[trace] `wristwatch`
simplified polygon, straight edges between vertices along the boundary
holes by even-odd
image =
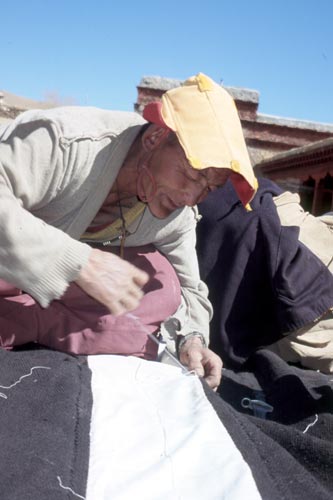
[[[207,347],[207,344],[204,335],[199,332],[194,331],[186,335],[179,335],[177,338],[177,353],[179,354],[180,351],[182,347],[187,341],[188,340],[193,337],[197,337],[200,338],[201,342],[203,347]]]

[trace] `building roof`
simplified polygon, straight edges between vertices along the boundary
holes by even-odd
[[[0,90],[0,107],[16,108],[21,110],[25,110],[39,108],[48,109],[46,108],[55,107],[50,102],[44,101],[38,101],[17,95],[9,92],[5,90]]]
[[[270,115],[258,113],[257,115],[256,122],[258,123],[282,127],[287,127],[295,129],[312,130],[312,131],[321,132],[333,133],[333,124],[310,121],[304,120],[300,120],[292,118],[286,118],[279,116]]]
[[[256,112],[254,121],[261,125],[276,126],[280,128],[283,127],[294,129],[305,130],[323,133],[333,134],[333,123],[329,124],[304,120],[300,120],[292,118],[287,118],[267,114],[257,113]],[[184,82],[179,79],[166,78],[159,76],[143,76],[137,88],[144,88],[163,92],[179,86]],[[260,94],[256,90],[239,87],[223,86],[231,95],[235,101],[251,104],[258,107]],[[241,118],[246,121],[246,116]]]
[[[31,109],[46,109],[50,108],[55,107],[55,104],[50,102],[44,101],[38,101],[13,94],[4,90],[0,90],[0,126],[7,122],[13,119],[17,116],[22,112]]]
[[[276,168],[283,169],[298,165],[303,165],[321,163],[333,161],[333,137],[331,137],[326,139],[314,142],[305,146],[294,148],[287,151],[275,155],[256,164],[256,169],[257,167],[263,172],[266,170],[273,170]]]
[[[184,81],[177,79],[166,78],[158,76],[143,76],[139,83],[138,87],[142,88],[157,89],[163,91],[167,91],[173,88],[179,87]],[[236,100],[254,103],[254,104],[258,104],[259,100],[259,92],[250,89],[235,87],[223,86],[232,96]]]

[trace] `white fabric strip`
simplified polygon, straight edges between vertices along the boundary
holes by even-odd
[[[91,426],[90,460],[86,500],[222,500],[237,500],[242,499],[257,500],[261,498],[250,470],[204,393],[201,383],[195,375],[184,375],[179,368],[155,362],[149,362],[138,358],[107,355],[89,356],[88,361],[92,374],[93,408]]]

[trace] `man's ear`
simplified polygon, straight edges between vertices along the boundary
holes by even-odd
[[[170,131],[168,128],[164,128],[154,124],[151,124],[145,131],[142,136],[142,144],[143,148],[146,152],[150,152],[156,149],[166,138],[169,135]]]

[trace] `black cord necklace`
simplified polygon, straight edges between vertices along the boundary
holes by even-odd
[[[118,208],[121,221],[121,235],[119,236],[120,242],[120,257],[123,258],[124,256],[124,250],[126,238],[128,236],[135,234],[138,230],[142,222],[147,207],[147,203],[142,210],[141,215],[136,226],[134,230],[130,232],[127,228],[126,223],[126,218],[123,211],[123,207],[121,203],[121,200],[118,186],[118,182],[116,180],[116,187],[118,200],[117,201]],[[143,203],[138,201],[137,203]]]

